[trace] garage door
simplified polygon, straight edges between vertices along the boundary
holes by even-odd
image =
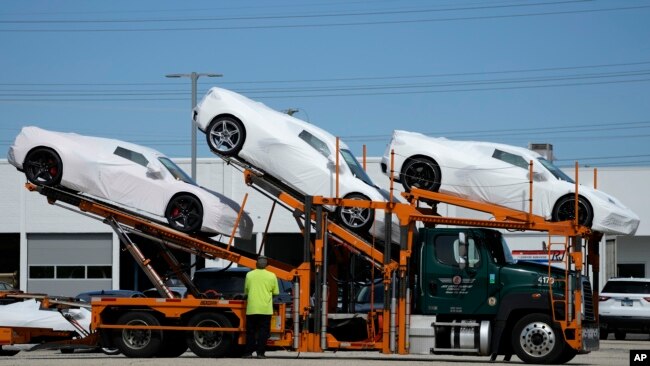
[[[45,293],[50,295],[73,296],[80,292],[112,288],[112,234],[108,233],[88,234],[67,234],[27,234],[27,260],[28,272],[27,291],[34,293]]]

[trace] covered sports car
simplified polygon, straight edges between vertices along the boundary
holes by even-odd
[[[168,158],[158,151],[134,144],[112,139],[84,136],[72,133],[53,132],[36,127],[23,127],[8,152],[8,161],[26,175],[27,180],[37,185],[60,186],[150,214],[155,220],[167,222],[170,227],[183,232],[199,232],[230,235],[241,207],[238,203],[220,194],[198,186],[187,174]],[[243,214],[236,231],[236,237],[251,238],[253,221],[247,214]]]
[[[208,145],[214,153],[226,157],[236,156],[292,188],[302,194],[332,197],[336,195],[335,163],[336,159],[336,137],[316,126],[270,108],[234,92],[220,88],[211,88],[194,111],[194,118],[200,130],[206,134]],[[388,194],[377,187],[371,180],[345,144],[340,142],[339,194],[341,198],[383,201],[388,200]],[[335,210],[335,219],[348,228],[361,233],[370,233],[379,238],[383,238],[384,226],[384,215],[374,215],[373,210],[349,207],[340,207]],[[395,228],[393,240],[398,242],[399,230]]]
[[[480,201],[492,203],[527,212],[529,195],[529,161],[533,162],[533,213],[552,221],[574,220],[575,214],[575,182],[550,162],[537,153],[524,148],[488,142],[460,141],[429,137],[422,134],[395,130],[381,162],[383,173],[390,175],[390,153],[394,149],[394,178],[402,183],[407,192],[412,187],[455,195]],[[578,222],[599,232],[611,234],[634,234],[639,224],[639,217],[614,197],[589,187],[579,186]]]

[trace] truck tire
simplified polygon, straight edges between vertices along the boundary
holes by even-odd
[[[179,357],[187,351],[188,347],[185,341],[185,333],[181,331],[163,331],[163,345],[158,353],[155,357],[168,358],[172,358]]]
[[[198,357],[211,358],[222,357],[231,351],[232,338],[233,334],[230,332],[208,331],[202,331],[196,330],[187,332],[187,345]],[[225,315],[218,313],[200,313],[193,316],[187,324],[191,327],[232,327],[231,323]]]
[[[625,340],[626,338],[626,332],[618,330],[617,329],[614,333],[615,339],[618,340]]]
[[[113,342],[125,356],[137,358],[148,358],[153,357],[159,353],[163,342],[163,332],[159,330],[125,329],[115,331]],[[161,324],[156,317],[147,312],[129,312],[124,314],[118,319],[117,324],[121,325],[144,326],[157,326]]]
[[[512,346],[519,358],[526,363],[549,364],[562,363],[563,355],[566,351],[565,358],[570,357],[570,352],[565,350],[568,346],[565,342],[561,330],[553,324],[551,317],[546,314],[536,313],[532,313],[521,318],[514,326],[512,336]]]

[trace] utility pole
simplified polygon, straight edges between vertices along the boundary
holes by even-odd
[[[193,72],[189,74],[169,74],[165,76],[168,78],[176,78],[187,77],[191,79],[191,111],[193,111],[196,106],[197,102],[197,82],[200,76],[211,77],[222,77],[222,74],[210,73],[201,73]],[[193,117],[193,113],[191,113],[192,118],[191,123],[191,175],[192,179],[196,181],[196,171],[197,149],[197,126],[195,122]]]

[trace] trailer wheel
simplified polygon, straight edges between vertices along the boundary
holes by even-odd
[[[374,210],[369,208],[353,207],[343,207],[341,206],[336,208],[336,220],[348,229],[361,234],[366,234],[372,225],[374,220]],[[345,199],[362,200],[370,201],[370,199],[362,194],[352,193],[345,197]]]
[[[36,148],[29,152],[23,163],[23,167],[27,180],[32,183],[37,185],[52,186],[59,184],[61,181],[63,169],[63,164],[58,154],[53,150],[48,148],[40,147],[41,148]]]
[[[115,333],[113,342],[125,356],[139,358],[149,358],[154,356],[160,351],[162,343],[163,337],[162,331],[158,330],[128,329],[123,329],[116,332]],[[131,312],[123,314],[116,323],[120,325],[143,326],[156,326],[160,325],[159,321],[151,314],[146,312]]]
[[[626,332],[618,330],[617,329],[614,333],[615,339],[618,340],[625,340],[626,338]]]
[[[533,313],[525,316],[518,321],[513,328],[512,339],[512,346],[519,358],[526,363],[549,364],[559,363],[561,360],[566,347],[570,347],[564,341],[561,330],[554,326],[552,320],[548,315],[539,313]]]
[[[228,116],[222,116],[214,119],[209,125],[206,130],[206,136],[208,145],[213,152],[219,155],[230,157],[231,156],[235,156],[241,149],[246,138],[246,131],[242,122],[235,118]]]
[[[228,332],[210,331],[202,331],[196,330],[187,332],[187,336],[186,340],[189,347],[197,356],[207,358],[222,357],[230,351],[232,340],[232,334]],[[192,327],[232,327],[231,323],[225,315],[218,313],[199,313],[191,318],[188,325]]]
[[[19,353],[21,351],[17,350],[6,350],[1,347],[3,346],[0,346],[0,356],[13,356]]]
[[[156,357],[171,358],[179,357],[187,351],[188,347],[185,341],[185,336],[184,332],[180,331],[164,331],[163,335],[164,335],[163,345],[160,350]]]
[[[101,352],[107,355],[117,355],[121,353],[121,351],[117,348],[109,348],[103,347],[102,349],[101,347]]]

